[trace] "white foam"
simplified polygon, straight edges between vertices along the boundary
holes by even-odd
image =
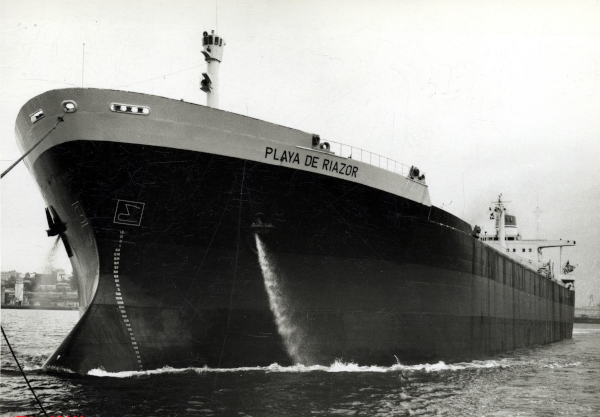
[[[555,363],[544,365],[544,368],[557,369],[561,368],[572,367],[581,366],[582,363],[580,362],[573,362],[575,363],[561,364]]]
[[[159,374],[198,373],[223,373],[246,372],[285,373],[325,372],[336,373],[382,373],[407,372],[432,372],[451,371],[486,368],[506,367],[511,365],[508,361],[502,360],[477,361],[452,364],[446,364],[442,362],[431,364],[403,365],[399,363],[389,367],[379,366],[365,366],[351,362],[347,363],[337,360],[329,366],[317,365],[306,366],[301,364],[289,366],[281,366],[276,363],[263,367],[214,368],[205,367],[201,368],[173,368],[167,366],[159,369],[143,371],[108,372],[102,369],[94,369],[88,372],[89,376],[104,377],[125,378]]]
[[[26,365],[22,365],[23,372],[24,371],[28,371],[26,372],[33,371],[39,371],[45,369],[42,365],[34,366]]]
[[[103,368],[99,368],[88,371],[88,375],[92,376],[101,377],[127,378],[137,376],[159,374],[182,373],[187,372],[193,368],[185,368],[179,369],[166,366],[165,367],[153,370],[143,371],[132,371],[110,372],[105,371]]]

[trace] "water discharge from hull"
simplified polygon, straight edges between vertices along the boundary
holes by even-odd
[[[46,267],[46,272],[49,272],[56,268],[55,264],[58,247],[60,239],[60,236],[56,236],[53,244],[46,258],[46,262],[45,269]]]
[[[312,362],[307,355],[307,335],[294,318],[297,314],[289,296],[286,296],[285,285],[285,278],[277,268],[273,258],[267,252],[267,248],[261,240],[258,234],[255,234],[256,245],[258,252],[259,261],[263,276],[265,288],[268,293],[270,308],[274,315],[278,331],[284,342],[287,352],[296,364],[311,364]]]

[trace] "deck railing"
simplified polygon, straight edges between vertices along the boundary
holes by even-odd
[[[349,158],[373,165],[404,176],[408,176],[411,167],[381,155],[359,148],[328,140],[326,141],[330,146],[330,151],[334,152],[336,155]]]
[[[598,307],[578,307],[574,309],[574,313],[576,317],[584,317],[600,319],[600,308]]]

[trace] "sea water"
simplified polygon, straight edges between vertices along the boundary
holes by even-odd
[[[450,364],[438,363],[405,366],[391,357],[389,367],[337,362],[316,366],[299,365],[287,367],[277,365],[231,369],[190,368],[184,369],[166,368],[141,372],[108,373],[100,369],[92,370],[87,376],[43,370],[42,365],[45,360],[61,342],[78,319],[77,311],[2,310],[2,324],[16,353],[35,391],[49,415],[118,416],[325,416],[333,415],[378,416],[442,415],[447,416],[600,416],[600,325],[576,324],[573,339],[502,355],[489,360]],[[2,340],[1,360],[2,376],[0,384],[0,416],[42,415],[3,341]]]

